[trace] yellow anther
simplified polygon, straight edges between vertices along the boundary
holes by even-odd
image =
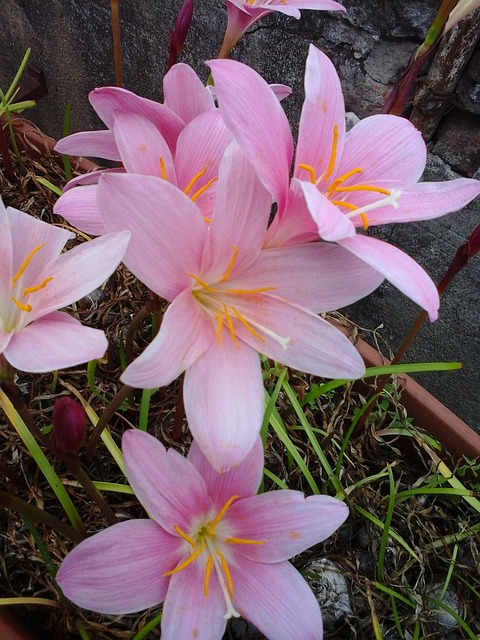
[[[207,170],[207,166],[204,166],[202,170],[193,176],[193,177],[185,188],[184,191],[185,194],[188,195],[194,184],[205,174]]]
[[[12,289],[15,284],[23,274],[31,261],[34,255],[44,247],[46,243],[42,243],[31,251],[30,252],[24,261],[21,265],[16,274],[13,278],[11,284]]]
[[[235,537],[232,537],[225,539],[225,543],[238,544],[255,545],[259,545],[263,544],[267,542],[267,540],[258,540],[244,539]]]
[[[369,185],[354,185],[352,186],[348,186],[342,187],[338,186],[334,188],[334,191],[352,192],[357,191],[369,191],[379,193],[387,196],[391,196],[391,192],[383,188]]]
[[[46,278],[38,285],[34,286],[25,288],[23,292],[23,296],[21,297],[24,297],[30,293],[32,293],[40,290],[46,287],[47,283],[53,280],[53,276],[51,276]]]
[[[206,218],[208,217],[203,216],[204,221],[209,224],[210,222],[211,224],[211,218]]]
[[[11,299],[17,306],[21,311],[30,312],[32,311],[32,305],[28,304],[24,304],[20,302],[15,298],[12,295]]]
[[[215,177],[211,178],[204,186],[199,189],[191,196],[191,201],[195,202],[197,198],[209,188],[217,179],[216,175]]]
[[[205,543],[204,543],[195,551],[182,563],[176,567],[172,570],[164,573],[161,577],[165,577],[171,575],[172,575],[182,570],[188,566],[202,553],[205,548]]]
[[[209,592],[209,581],[213,563],[213,559],[211,555],[208,558],[206,565],[205,571],[204,588],[204,593],[206,598],[208,598]]]
[[[226,293],[242,295],[261,293],[268,291],[276,290],[276,288],[274,287],[261,287],[263,288],[253,289],[224,289],[223,292]]]
[[[363,169],[358,167],[353,169],[338,177],[331,183],[327,190],[327,194],[331,193],[335,190],[337,186],[341,184],[350,177],[358,173],[362,173]]]
[[[215,518],[210,524],[208,534],[213,535],[215,528],[225,514],[227,510],[235,500],[239,498],[239,495],[234,495],[226,502],[219,512]]]
[[[221,333],[223,326],[223,319],[220,311],[218,311],[215,315],[217,322],[216,337],[218,342],[220,346],[222,346]]]
[[[233,254],[230,260],[226,270],[220,281],[221,282],[225,282],[229,277],[233,267],[236,258],[238,254],[238,250],[236,246],[232,246]]]
[[[231,577],[230,571],[226,561],[222,553],[218,549],[216,553],[220,560],[224,573],[226,580],[230,598],[233,598],[233,583]]]
[[[209,293],[213,293],[217,292],[217,290],[211,287],[196,276],[188,272],[186,273],[195,280],[201,286]]]
[[[231,308],[231,309],[237,318],[254,337],[265,343],[266,342],[264,338],[254,329],[251,326],[245,318],[236,308],[232,307]]]
[[[329,163],[326,172],[323,177],[323,180],[326,182],[332,173],[334,168],[337,155],[338,138],[339,136],[338,126],[335,122],[333,129],[333,136],[331,153]]]
[[[160,155],[159,159],[161,175],[162,179],[164,179],[166,182],[167,180],[167,175],[164,161],[162,157]]]
[[[186,541],[190,544],[190,546],[194,549],[196,548],[196,544],[192,537],[191,537],[180,529],[177,525],[174,525],[174,528],[177,533]]]
[[[240,346],[236,338],[234,327],[228,310],[228,307],[223,302],[223,307],[226,321],[230,332],[231,337],[237,349],[240,349]]]
[[[315,172],[314,168],[310,165],[304,164],[300,164],[299,163],[298,168],[307,171],[309,174],[311,183],[316,185],[316,179]]]
[[[342,206],[352,211],[354,211],[358,209],[359,208],[351,203],[344,201],[340,201],[330,200],[331,204],[338,206]]]
[[[368,229],[369,225],[367,217],[365,213],[361,213],[360,216],[362,220],[363,224],[363,227],[365,231]]]

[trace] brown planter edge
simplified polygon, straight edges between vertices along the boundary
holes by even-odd
[[[417,426],[422,428],[436,438],[446,449],[455,461],[460,461],[464,455],[470,458],[480,458],[480,435],[464,422],[454,413],[444,405],[434,396],[407,374],[399,374],[403,384],[402,393],[402,403],[410,417],[414,419]],[[367,367],[381,366],[391,363],[375,349],[361,338],[354,342]]]

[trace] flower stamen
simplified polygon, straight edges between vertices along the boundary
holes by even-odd
[[[335,122],[333,129],[333,133],[332,146],[331,153],[328,166],[326,172],[323,177],[324,182],[326,182],[332,173],[334,168],[337,155],[338,140],[339,136],[338,126]]]
[[[211,293],[215,293],[218,291],[217,290],[211,287],[203,281],[198,277],[189,272],[187,272],[187,276],[188,275],[194,279],[198,284],[208,292]]]
[[[201,546],[194,551],[185,561],[178,565],[172,570],[169,571],[162,574],[162,577],[166,577],[174,574],[181,571],[192,563],[204,550],[206,546],[206,544],[204,541]]]
[[[225,538],[225,543],[234,544],[258,545],[259,545],[263,544],[267,542],[267,540],[260,540],[246,539],[234,537],[230,537],[226,539]]]
[[[21,297],[24,297],[29,294],[40,290],[46,287],[47,283],[53,280],[53,275],[49,277],[45,278],[41,283],[35,286],[25,288],[23,292],[23,296]]]
[[[340,176],[333,181],[329,186],[327,190],[327,196],[331,195],[338,185],[342,184],[346,180],[353,175],[364,172],[362,168],[358,167],[351,170]]]
[[[12,296],[11,295],[11,299],[21,311],[30,312],[32,311],[32,305],[28,304],[24,304],[22,303]]]
[[[220,311],[219,311],[214,315],[217,320],[216,338],[220,346],[222,346],[221,333],[221,332],[223,328],[223,320],[222,315]]]
[[[234,495],[230,497],[220,510],[214,520],[210,523],[208,531],[209,535],[213,535],[215,528],[221,520],[225,514],[228,509],[234,501],[240,497],[239,495]]]
[[[196,548],[196,544],[192,537],[189,536],[184,532],[176,525],[174,525],[174,528],[181,537],[190,544],[190,546],[194,549]]]
[[[227,306],[224,302],[222,306],[224,310],[225,318],[232,340],[237,348],[237,349],[241,349],[239,344],[236,337],[234,327]]]
[[[201,194],[205,192],[217,179],[216,175],[215,177],[211,178],[206,184],[199,189],[191,196],[191,201],[195,202]]]
[[[236,308],[232,306],[231,309],[237,318],[254,337],[265,343],[266,342],[264,338],[254,329],[253,329],[245,318]]]
[[[168,180],[164,161],[162,157],[160,155],[159,160],[161,174],[162,180],[163,178],[166,182]]]
[[[18,281],[25,271],[35,254],[42,249],[46,245],[43,243],[33,249],[32,249],[21,265],[16,274],[12,279],[11,285],[12,289],[17,281]]]
[[[228,591],[231,599],[233,597],[233,585],[229,568],[224,556],[218,549],[216,553],[220,560],[224,573],[227,583]]]
[[[193,177],[185,188],[184,193],[188,196],[190,191],[195,183],[205,174],[207,170],[207,166],[204,166],[203,169],[193,176]]]
[[[224,282],[228,280],[229,277],[231,272],[236,258],[238,254],[238,250],[236,246],[232,246],[233,254],[230,260],[226,270],[224,274],[220,280],[220,282]]]
[[[210,555],[207,560],[205,571],[204,586],[204,593],[206,598],[208,598],[209,594],[209,582],[213,563],[213,559],[211,555]]]
[[[314,168],[310,165],[304,164],[300,164],[299,163],[298,168],[307,171],[309,174],[311,183],[316,185],[316,179],[315,172]]]
[[[333,191],[351,192],[358,191],[369,191],[379,193],[384,195],[389,196],[391,192],[383,188],[370,185],[355,185],[351,186],[346,186],[344,187],[336,186]]]

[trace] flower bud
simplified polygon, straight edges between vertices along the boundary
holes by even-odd
[[[51,435],[51,444],[53,452],[57,457],[61,458],[69,454],[77,455],[84,438],[86,427],[86,417],[83,407],[77,402],[71,398],[66,396],[61,396],[54,404],[52,420],[53,424]]]
[[[168,68],[170,69],[177,61],[178,55],[181,51],[183,47],[190,25],[193,14],[193,0],[185,0],[177,17],[174,30],[170,32],[170,42]]]

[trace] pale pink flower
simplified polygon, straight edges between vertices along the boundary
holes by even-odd
[[[376,115],[361,121],[345,134],[345,111],[339,78],[328,57],[311,44],[305,72],[305,99],[301,115],[294,167],[294,179],[290,187],[289,173],[293,155],[293,140],[285,114],[266,83],[255,71],[233,60],[215,60],[210,62],[222,115],[263,182],[278,204],[279,212],[269,230],[266,246],[285,246],[320,239],[339,244],[381,273],[399,289],[428,311],[431,321],[437,317],[439,299],[436,287],[424,270],[410,257],[392,245],[356,231],[380,224],[426,220],[460,209],[480,193],[480,181],[463,178],[446,182],[418,183],[426,163],[426,148],[421,135],[408,120],[392,115]],[[251,106],[255,103],[255,117],[251,118]]]
[[[108,345],[103,331],[86,327],[66,313],[57,311],[90,293],[108,278],[121,261],[129,239],[129,232],[107,235],[94,241],[85,243],[61,254],[66,242],[74,236],[70,232],[38,220],[27,214],[10,207],[5,209],[0,199],[0,353],[14,368],[24,371],[37,373],[70,367],[103,356]]]
[[[363,362],[350,342],[316,313],[339,308],[366,295],[377,287],[382,277],[348,252],[334,245],[310,245],[261,251],[270,214],[271,197],[258,180],[251,165],[235,143],[227,148],[219,170],[216,205],[210,222],[206,222],[200,210],[184,192],[168,182],[151,176],[106,174],[100,178],[97,201],[107,229],[113,231],[128,228],[133,234],[123,261],[131,272],[161,297],[172,302],[165,314],[158,335],[139,357],[125,369],[122,380],[133,387],[150,388],[167,385],[185,371],[184,402],[191,432],[214,467],[225,470],[241,461],[253,445],[263,418],[264,398],[259,352],[296,369],[325,377],[356,378],[364,372]]]
[[[125,91],[114,88],[99,89],[91,94],[91,99],[98,111],[101,104],[105,120],[110,126],[110,131],[74,134],[57,143],[57,151],[87,155],[92,151],[85,143],[95,141],[101,133],[95,155],[107,159],[116,159],[122,161],[123,169],[106,170],[110,172],[126,172],[157,176],[171,182],[181,188],[195,201],[207,218],[211,215],[214,205],[219,162],[233,135],[226,127],[209,91],[204,87],[196,74],[187,64],[176,64],[164,78],[165,105],[152,102]],[[73,179],[69,182],[54,208],[54,213],[63,217],[71,224],[85,233],[98,236],[106,232],[97,207],[97,186],[102,170]],[[168,142],[168,127],[161,118],[166,113],[181,118],[182,129]],[[110,151],[101,146],[107,132]],[[113,109],[106,117],[107,107]]]
[[[345,521],[349,511],[345,504],[329,496],[317,495],[305,498],[303,493],[289,489],[255,495],[263,473],[263,448],[259,437],[243,462],[233,470],[220,474],[211,467],[194,441],[186,459],[171,448],[168,452],[159,441],[143,431],[129,430],[123,436],[122,444],[128,481],[152,520],[132,520],[114,525],[82,542],[64,559],[56,578],[65,595],[82,608],[115,615],[130,613],[155,606],[164,600],[161,627],[161,640],[220,640],[225,630],[227,619],[239,615],[249,620],[270,640],[321,640],[323,636],[321,613],[317,602],[307,583],[289,562],[289,558],[326,539]]]
[[[340,4],[332,0],[227,0],[227,14],[228,18],[227,27],[219,57],[223,58],[227,57],[231,50],[239,40],[248,28],[261,18],[274,11],[279,12],[297,19],[301,18],[300,9],[339,11],[345,11],[345,8]]]

